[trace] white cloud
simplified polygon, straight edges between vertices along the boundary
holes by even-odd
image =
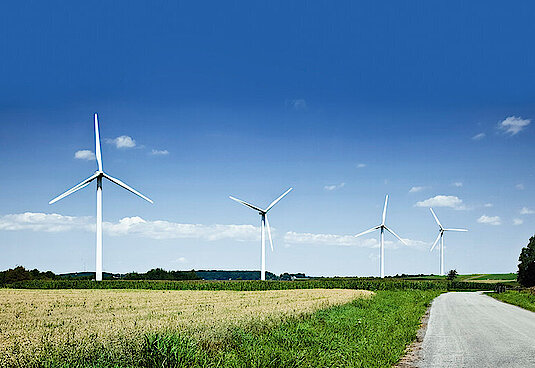
[[[357,163],[357,168],[363,168],[367,166],[367,165],[363,163],[359,163],[358,165]]]
[[[461,182],[454,182],[453,181],[452,186],[459,187],[463,187],[463,183]]]
[[[131,137],[126,135],[122,135],[113,139],[106,139],[106,142],[110,144],[114,144],[118,149],[127,148],[132,148],[136,147],[136,143],[134,139]]]
[[[485,202],[484,207],[489,208],[493,207],[493,204],[491,203],[486,203]]]
[[[353,235],[320,234],[306,233],[300,233],[289,231],[287,231],[284,237],[285,244],[296,245],[314,245],[337,246],[351,246],[365,248],[378,248],[380,245],[376,237],[364,238],[360,237],[358,238]],[[430,244],[422,241],[407,239],[402,239],[411,247],[426,247]],[[396,240],[396,242],[388,240],[384,244],[390,248],[397,248],[404,245],[402,243]]]
[[[458,210],[463,210],[467,209],[462,200],[456,196],[437,195],[437,196],[427,199],[423,201],[420,201],[415,204],[416,207],[447,207],[452,208]]]
[[[344,187],[345,185],[345,183],[343,181],[342,183],[334,185],[328,185],[324,186],[324,189],[328,191],[333,191]]]
[[[180,257],[176,259],[173,261],[176,263],[186,263],[189,261],[184,257]]]
[[[110,236],[136,236],[154,239],[201,239],[207,241],[215,241],[223,239],[232,239],[238,241],[251,241],[260,239],[260,229],[252,225],[220,225],[184,224],[161,220],[149,221],[137,217],[126,217],[114,223],[108,222],[103,222],[103,229]],[[15,231],[22,230],[52,232],[81,231],[95,231],[95,220],[91,217],[82,217],[66,216],[57,214],[35,213],[26,212],[21,214],[8,214],[0,217],[0,231]]]
[[[483,140],[481,139],[485,138],[486,134],[482,132],[482,133],[477,134],[472,137],[473,140]]]
[[[499,129],[503,130],[505,133],[509,133],[511,135],[515,135],[526,128],[532,121],[529,119],[523,119],[519,117],[510,116],[498,124]]]
[[[321,245],[352,246],[372,248],[377,248],[379,244],[378,240],[373,238],[363,239],[365,238],[357,238],[352,235],[317,234],[309,233],[300,233],[289,231],[284,235],[284,242],[288,244],[297,245]]]
[[[53,214],[25,212],[20,214],[11,214],[0,216],[0,230],[12,231],[25,230],[51,232],[61,232],[75,230],[91,230],[91,226],[90,223],[91,217],[80,217],[68,216],[52,213]]]
[[[410,188],[409,193],[413,193],[420,192],[428,187],[422,186],[414,186]]]
[[[525,189],[524,184],[520,184],[522,183],[515,185],[515,189],[519,190],[523,190]]]
[[[167,150],[160,150],[152,149],[152,150],[150,154],[154,156],[164,156],[169,155],[169,151]]]
[[[109,223],[107,222],[103,224],[104,230],[110,235],[114,236],[131,235],[155,239],[200,239],[208,241],[215,241],[225,239],[233,239],[239,241],[259,240],[259,228],[252,225],[216,225],[188,224],[176,223],[162,220],[148,221],[136,216],[137,217],[126,217],[122,219],[117,223]]]
[[[513,220],[513,225],[518,226],[518,225],[522,225],[524,221],[523,219],[515,218]]]
[[[498,216],[490,216],[482,215],[481,217],[477,219],[477,222],[479,223],[491,225],[497,226],[495,225],[501,225],[501,218]]]
[[[75,159],[88,160],[95,160],[95,155],[92,151],[88,150],[79,150],[75,152],[74,157]]]
[[[530,209],[526,207],[524,207],[520,210],[520,214],[523,215],[527,215],[534,214],[535,212],[535,211]]]

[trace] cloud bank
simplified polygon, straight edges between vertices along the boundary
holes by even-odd
[[[136,236],[154,239],[199,239],[209,241],[215,241],[223,239],[233,239],[237,241],[260,240],[260,228],[252,225],[226,225],[216,224],[212,225],[194,224],[184,224],[161,220],[151,221],[136,216],[134,217],[126,217],[116,222],[103,222],[103,229],[106,234],[112,236]],[[52,232],[83,231],[95,231],[95,221],[93,217],[84,217],[66,216],[54,213],[50,214],[26,212],[21,214],[9,214],[0,217],[0,231],[15,231],[22,230]]]

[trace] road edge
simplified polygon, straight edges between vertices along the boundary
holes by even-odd
[[[432,306],[434,302],[438,296],[432,300],[423,316],[421,317],[420,322],[420,327],[417,331],[416,338],[412,343],[408,345],[403,356],[400,359],[392,368],[414,368],[418,366],[417,363],[421,360],[422,356],[422,347],[425,336],[427,329],[431,311]]]

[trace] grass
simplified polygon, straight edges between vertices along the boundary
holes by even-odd
[[[21,340],[10,347],[17,358],[6,363],[6,355],[2,354],[2,366],[19,367],[287,367],[389,367],[396,363],[413,340],[420,325],[420,319],[431,300],[442,292],[438,290],[415,290],[377,291],[372,298],[355,290],[302,290],[255,292],[228,292],[108,290],[14,290],[4,289],[0,292],[20,294],[18,299],[7,294],[0,297],[3,302],[8,296],[13,300],[7,320],[15,326],[0,325],[2,335],[20,334]],[[30,335],[39,329],[48,331],[35,341]],[[170,308],[175,302],[183,306],[182,314]],[[38,347],[30,357],[26,356],[36,342]],[[8,309],[2,305],[0,312],[3,316]],[[83,292],[93,296],[84,301]],[[41,296],[52,292],[55,297]],[[60,336],[60,345],[53,341]],[[68,328],[68,323],[73,323],[75,328]]]
[[[502,293],[488,293],[487,295],[504,302],[515,305],[528,310],[535,312],[535,294],[528,290],[524,291],[509,291]]]

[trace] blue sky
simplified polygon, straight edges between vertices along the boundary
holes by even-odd
[[[104,183],[104,270],[114,272],[145,271],[156,266],[171,269],[260,269],[259,215],[227,198],[230,194],[264,207],[290,186],[296,188],[271,211],[270,221],[274,231],[275,252],[266,254],[269,272],[303,272],[314,275],[376,275],[379,270],[377,233],[357,240],[351,236],[379,223],[384,196],[390,194],[387,224],[411,244],[405,247],[387,236],[386,273],[438,273],[439,254],[428,250],[438,231],[427,207],[431,203],[445,226],[469,228],[470,232],[446,234],[446,268],[462,272],[515,272],[519,252],[533,234],[535,202],[534,173],[535,55],[532,49],[534,7],[531,3],[499,4],[476,2],[379,3],[337,2],[199,2],[164,3],[96,2],[68,6],[60,2],[10,2],[0,5],[1,48],[0,145],[2,180],[0,219],[1,270],[17,265],[59,272],[94,270],[94,237],[95,189],[93,185],[51,206],[48,201],[95,172],[92,113],[99,112],[105,170],[152,198],[153,206],[108,182]]]

